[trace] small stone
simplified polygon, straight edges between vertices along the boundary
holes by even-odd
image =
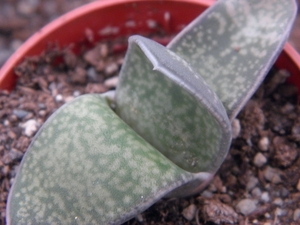
[[[252,176],[249,178],[249,180],[246,185],[246,189],[249,191],[251,191],[258,183],[259,182],[257,178]]]
[[[236,206],[236,210],[242,214],[246,216],[247,216],[253,212],[257,207],[257,205],[256,201],[249,199],[242,199],[244,200],[239,201],[237,205]]]
[[[136,217],[136,218],[141,224],[143,222],[143,218],[142,214],[138,214]]]
[[[269,147],[270,142],[268,137],[264,137],[260,139],[258,143],[258,148],[262,151],[267,151]]]
[[[263,192],[261,195],[261,200],[264,202],[269,202],[270,201],[270,197],[268,192]]]
[[[113,62],[109,64],[105,67],[105,73],[109,75],[110,75],[118,71],[118,67],[119,68],[117,63]]]
[[[288,211],[286,209],[276,208],[275,213],[277,216],[283,216],[287,215]]]
[[[283,204],[283,200],[280,198],[276,198],[275,200],[274,198],[273,204],[277,206],[282,206]]]
[[[213,195],[213,193],[207,190],[206,190],[202,192],[201,195],[202,197],[207,198],[211,198]]]
[[[14,115],[17,116],[18,119],[22,119],[26,117],[29,113],[28,111],[20,109],[14,109],[13,112]]]
[[[220,191],[222,192],[220,193],[226,193],[227,192],[227,188],[224,186],[222,186]]]
[[[3,125],[5,126],[9,126],[10,124],[9,119],[8,121],[7,119],[3,121]]]
[[[267,159],[263,154],[259,152],[259,153],[256,154],[253,161],[254,165],[259,168],[263,166],[267,161]]]
[[[293,214],[293,220],[295,221],[299,221],[300,219],[300,209],[299,208],[295,210]]]
[[[269,166],[267,166],[265,170],[264,169],[263,173],[265,180],[266,180],[275,184],[281,183],[282,181],[279,174],[281,173],[276,169]]]
[[[234,119],[232,123],[232,138],[234,139],[238,137],[240,133],[241,129],[241,127],[239,119]]]
[[[116,76],[111,78],[110,78],[104,81],[104,86],[106,86],[108,88],[115,88],[117,86],[118,80],[119,79],[118,76]]]
[[[195,216],[197,208],[196,205],[192,204],[187,207],[188,208],[183,209],[182,214],[185,218],[189,221],[193,220]]]
[[[81,95],[80,91],[76,90],[78,91],[74,91],[73,94],[74,97],[77,97]]]
[[[55,101],[58,102],[64,101],[63,100],[63,96],[60,94],[59,94],[55,96]]]
[[[296,187],[299,192],[300,190],[300,180],[299,178],[297,185],[297,187]]]
[[[26,136],[30,137],[34,135],[33,134],[37,131],[39,124],[36,120],[32,119],[29,120],[25,122],[25,123],[20,126],[23,128],[24,128],[24,132]]]
[[[47,111],[45,110],[41,110],[38,112],[39,116],[40,116],[44,117],[47,113]]]
[[[261,190],[257,187],[253,189],[251,193],[253,197],[258,198],[259,198],[262,194]]]

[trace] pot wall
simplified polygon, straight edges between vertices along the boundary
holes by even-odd
[[[169,35],[178,33],[182,28],[212,4],[215,0],[117,0],[103,0],[93,2],[72,11],[62,16],[41,29],[25,42],[9,59],[3,66],[0,71],[0,89],[11,90],[14,86],[17,78],[14,72],[14,67],[20,63],[26,57],[41,54],[51,42],[63,47],[73,43],[90,44],[101,40],[123,36],[128,36],[134,34],[146,35],[155,34],[167,34]],[[281,69],[288,69],[292,76],[290,81],[296,84],[300,91],[300,55],[287,43],[283,52],[280,56],[275,65]],[[87,30],[94,34],[90,43],[88,42],[85,34]]]

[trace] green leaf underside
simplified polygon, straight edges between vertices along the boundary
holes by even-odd
[[[215,95],[205,83],[203,79],[195,74],[188,64],[164,47],[148,39],[138,36],[132,36],[129,41],[130,45],[123,65],[119,82],[116,92],[116,113],[134,130],[147,141],[177,165],[186,170],[192,172],[216,171],[219,167],[225,156],[228,150],[231,137],[230,124],[225,110],[222,104]]]
[[[193,174],[183,171],[171,162],[128,127],[109,107],[105,99],[97,95],[85,95],[74,100],[58,110],[55,114],[48,119],[37,135],[26,153],[9,197],[8,206],[8,224],[92,224],[117,224],[125,221],[144,210],[168,192],[193,178]]]
[[[203,77],[208,84],[221,100],[225,107],[230,118],[234,119],[236,115],[258,87],[262,80],[273,64],[285,42],[291,29],[296,12],[296,5],[294,0],[219,0],[190,24],[178,35],[174,38],[168,46],[168,48],[176,53],[188,62],[198,74]]]

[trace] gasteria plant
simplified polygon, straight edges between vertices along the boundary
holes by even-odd
[[[206,184],[219,168],[228,151],[231,140],[231,122],[259,85],[282,49],[291,29],[296,12],[295,0],[219,0],[211,7],[189,25],[166,47],[140,36],[132,36],[129,40],[129,46],[120,75],[120,80],[113,100],[105,95],[84,95],[61,107],[49,118],[36,135],[24,157],[10,193],[7,208],[7,224],[119,224],[133,217],[147,208],[164,196],[184,196],[196,193]],[[114,101],[115,109],[111,109],[111,101]]]

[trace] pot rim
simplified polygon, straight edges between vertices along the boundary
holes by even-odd
[[[96,11],[102,8],[105,8],[122,4],[132,4],[140,2],[158,2],[162,0],[112,0],[101,0],[95,1],[79,7],[59,17],[53,21],[49,23],[36,32],[23,43],[17,51],[13,53],[0,69],[0,89],[6,89],[10,90],[14,87],[14,82],[9,81],[17,78],[12,78],[14,75],[14,67],[17,65],[29,55],[36,45],[44,40],[47,40],[52,33],[61,28],[75,19]],[[288,43],[286,43],[283,51],[287,54],[285,54],[289,59],[295,66],[294,70],[300,71],[300,56],[296,50]],[[204,6],[206,8],[212,5],[216,0],[164,0],[167,2],[181,2]],[[300,83],[300,76],[298,83]],[[37,53],[40,54],[41,52]]]

